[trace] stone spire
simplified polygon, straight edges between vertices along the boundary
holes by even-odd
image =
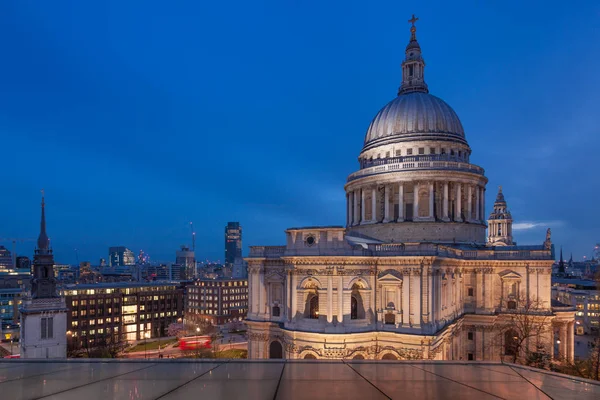
[[[488,246],[501,246],[514,245],[512,235],[512,216],[508,210],[506,201],[502,192],[502,187],[500,186],[493,208],[488,220]]]
[[[46,232],[45,209],[45,205],[44,192],[42,189],[41,217],[40,232],[37,243],[38,250],[43,251],[48,251],[50,247],[49,244],[49,239]]]
[[[41,216],[40,231],[37,243],[37,248],[35,251],[33,263],[32,290],[32,298],[52,298],[57,297],[56,286],[56,281],[54,277],[54,260],[50,246],[50,242],[46,232],[45,209],[45,200],[42,190]]]
[[[560,256],[558,272],[561,274],[564,274],[565,272],[565,268],[563,256],[562,246],[561,245]]]
[[[413,14],[412,18],[408,22],[412,24],[410,29],[411,33],[410,41],[405,50],[405,59],[402,64],[402,82],[398,92],[398,95],[414,92],[421,92],[428,93],[428,88],[424,78],[424,71],[425,63],[421,54],[421,49],[416,37],[416,28],[415,23],[418,19]]]

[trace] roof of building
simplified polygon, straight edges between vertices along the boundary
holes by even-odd
[[[153,281],[151,282],[109,282],[86,284],[68,284],[63,286],[62,289],[73,290],[93,289],[108,288],[127,288],[148,287],[171,286],[178,286],[182,283],[178,281]]]
[[[260,361],[242,360],[164,360],[67,360],[58,362],[50,360],[0,360],[0,382],[5,397],[13,399],[30,399],[43,397],[51,399],[85,399],[100,398],[123,399],[183,399],[196,398],[219,399],[359,399],[422,398],[441,399],[487,399],[508,398],[521,399],[572,398],[580,400],[600,398],[600,383],[516,365],[485,362],[370,361],[343,361],[301,360],[293,361],[271,360]]]
[[[577,288],[584,289],[582,288],[593,290],[598,289],[599,283],[593,280],[578,279],[560,278],[556,277],[552,277],[552,284],[556,286],[574,286]]]

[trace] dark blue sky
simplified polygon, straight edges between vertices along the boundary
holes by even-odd
[[[0,237],[37,237],[39,226],[39,189],[46,189],[49,232],[58,262],[75,262],[75,248],[81,260],[98,261],[111,245],[125,245],[136,252],[143,248],[155,260],[172,261],[178,245],[190,242],[189,220],[195,222],[199,258],[223,259],[223,226],[230,220],[240,221],[244,230],[244,254],[248,245],[284,244],[283,230],[290,226],[344,224],[345,211],[344,179],[358,167],[357,159],[369,121],[395,94],[400,81],[400,64],[410,35],[407,20],[413,12],[420,18],[417,34],[427,63],[426,78],[431,92],[447,101],[460,116],[473,152],[471,161],[484,167],[488,176],[487,213],[501,184],[517,226],[516,238],[520,244],[543,243],[546,227],[553,228],[553,241],[578,258],[588,254],[600,237],[598,149],[600,145],[600,2],[580,0],[575,6],[563,1],[431,1],[419,6],[397,1],[288,1],[171,2],[157,1],[50,2],[22,1],[0,3],[0,129],[3,167]],[[33,243],[19,245],[18,251],[31,256]]]

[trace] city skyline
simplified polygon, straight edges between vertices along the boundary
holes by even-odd
[[[222,228],[227,221],[239,221],[244,227],[244,255],[252,244],[279,244],[283,229],[318,224],[344,225],[344,180],[358,164],[349,154],[358,155],[370,120],[382,104],[392,99],[401,79],[400,68],[406,37],[405,15],[413,12],[420,17],[420,41],[427,48],[428,82],[460,115],[476,163],[485,166],[488,178],[486,219],[501,184],[515,220],[515,240],[520,244],[542,244],[546,228],[551,228],[554,243],[576,259],[589,258],[599,235],[600,218],[595,212],[597,168],[593,168],[594,150],[600,143],[596,105],[600,99],[599,55],[592,50],[600,35],[593,28],[600,17],[600,6],[589,1],[574,9],[556,2],[553,7],[438,4],[435,14],[423,7],[409,10],[391,2],[385,15],[378,14],[378,5],[359,7],[351,1],[341,10],[331,5],[311,9],[291,5],[240,7],[212,21],[206,16],[223,14],[219,4],[210,9],[170,10],[177,15],[161,15],[157,3],[145,6],[119,5],[119,14],[77,5],[67,13],[60,5],[5,5],[0,30],[7,37],[17,37],[8,46],[0,73],[5,94],[0,100],[0,126],[5,134],[6,162],[17,167],[5,180],[6,195],[0,199],[4,222],[1,237],[37,237],[40,188],[46,188],[48,225],[57,263],[104,259],[110,246],[127,246],[136,254],[142,248],[156,261],[175,261],[175,251],[183,244],[191,245],[189,221],[195,222],[197,258],[223,259]],[[92,11],[106,12],[107,24],[81,17]],[[19,255],[33,256],[33,243],[16,243]],[[18,34],[31,26],[31,38]]]

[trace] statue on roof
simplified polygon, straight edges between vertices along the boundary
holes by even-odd
[[[546,238],[544,242],[544,247],[545,249],[550,250],[552,246],[551,237],[551,230],[552,229],[548,228],[546,234]]]

